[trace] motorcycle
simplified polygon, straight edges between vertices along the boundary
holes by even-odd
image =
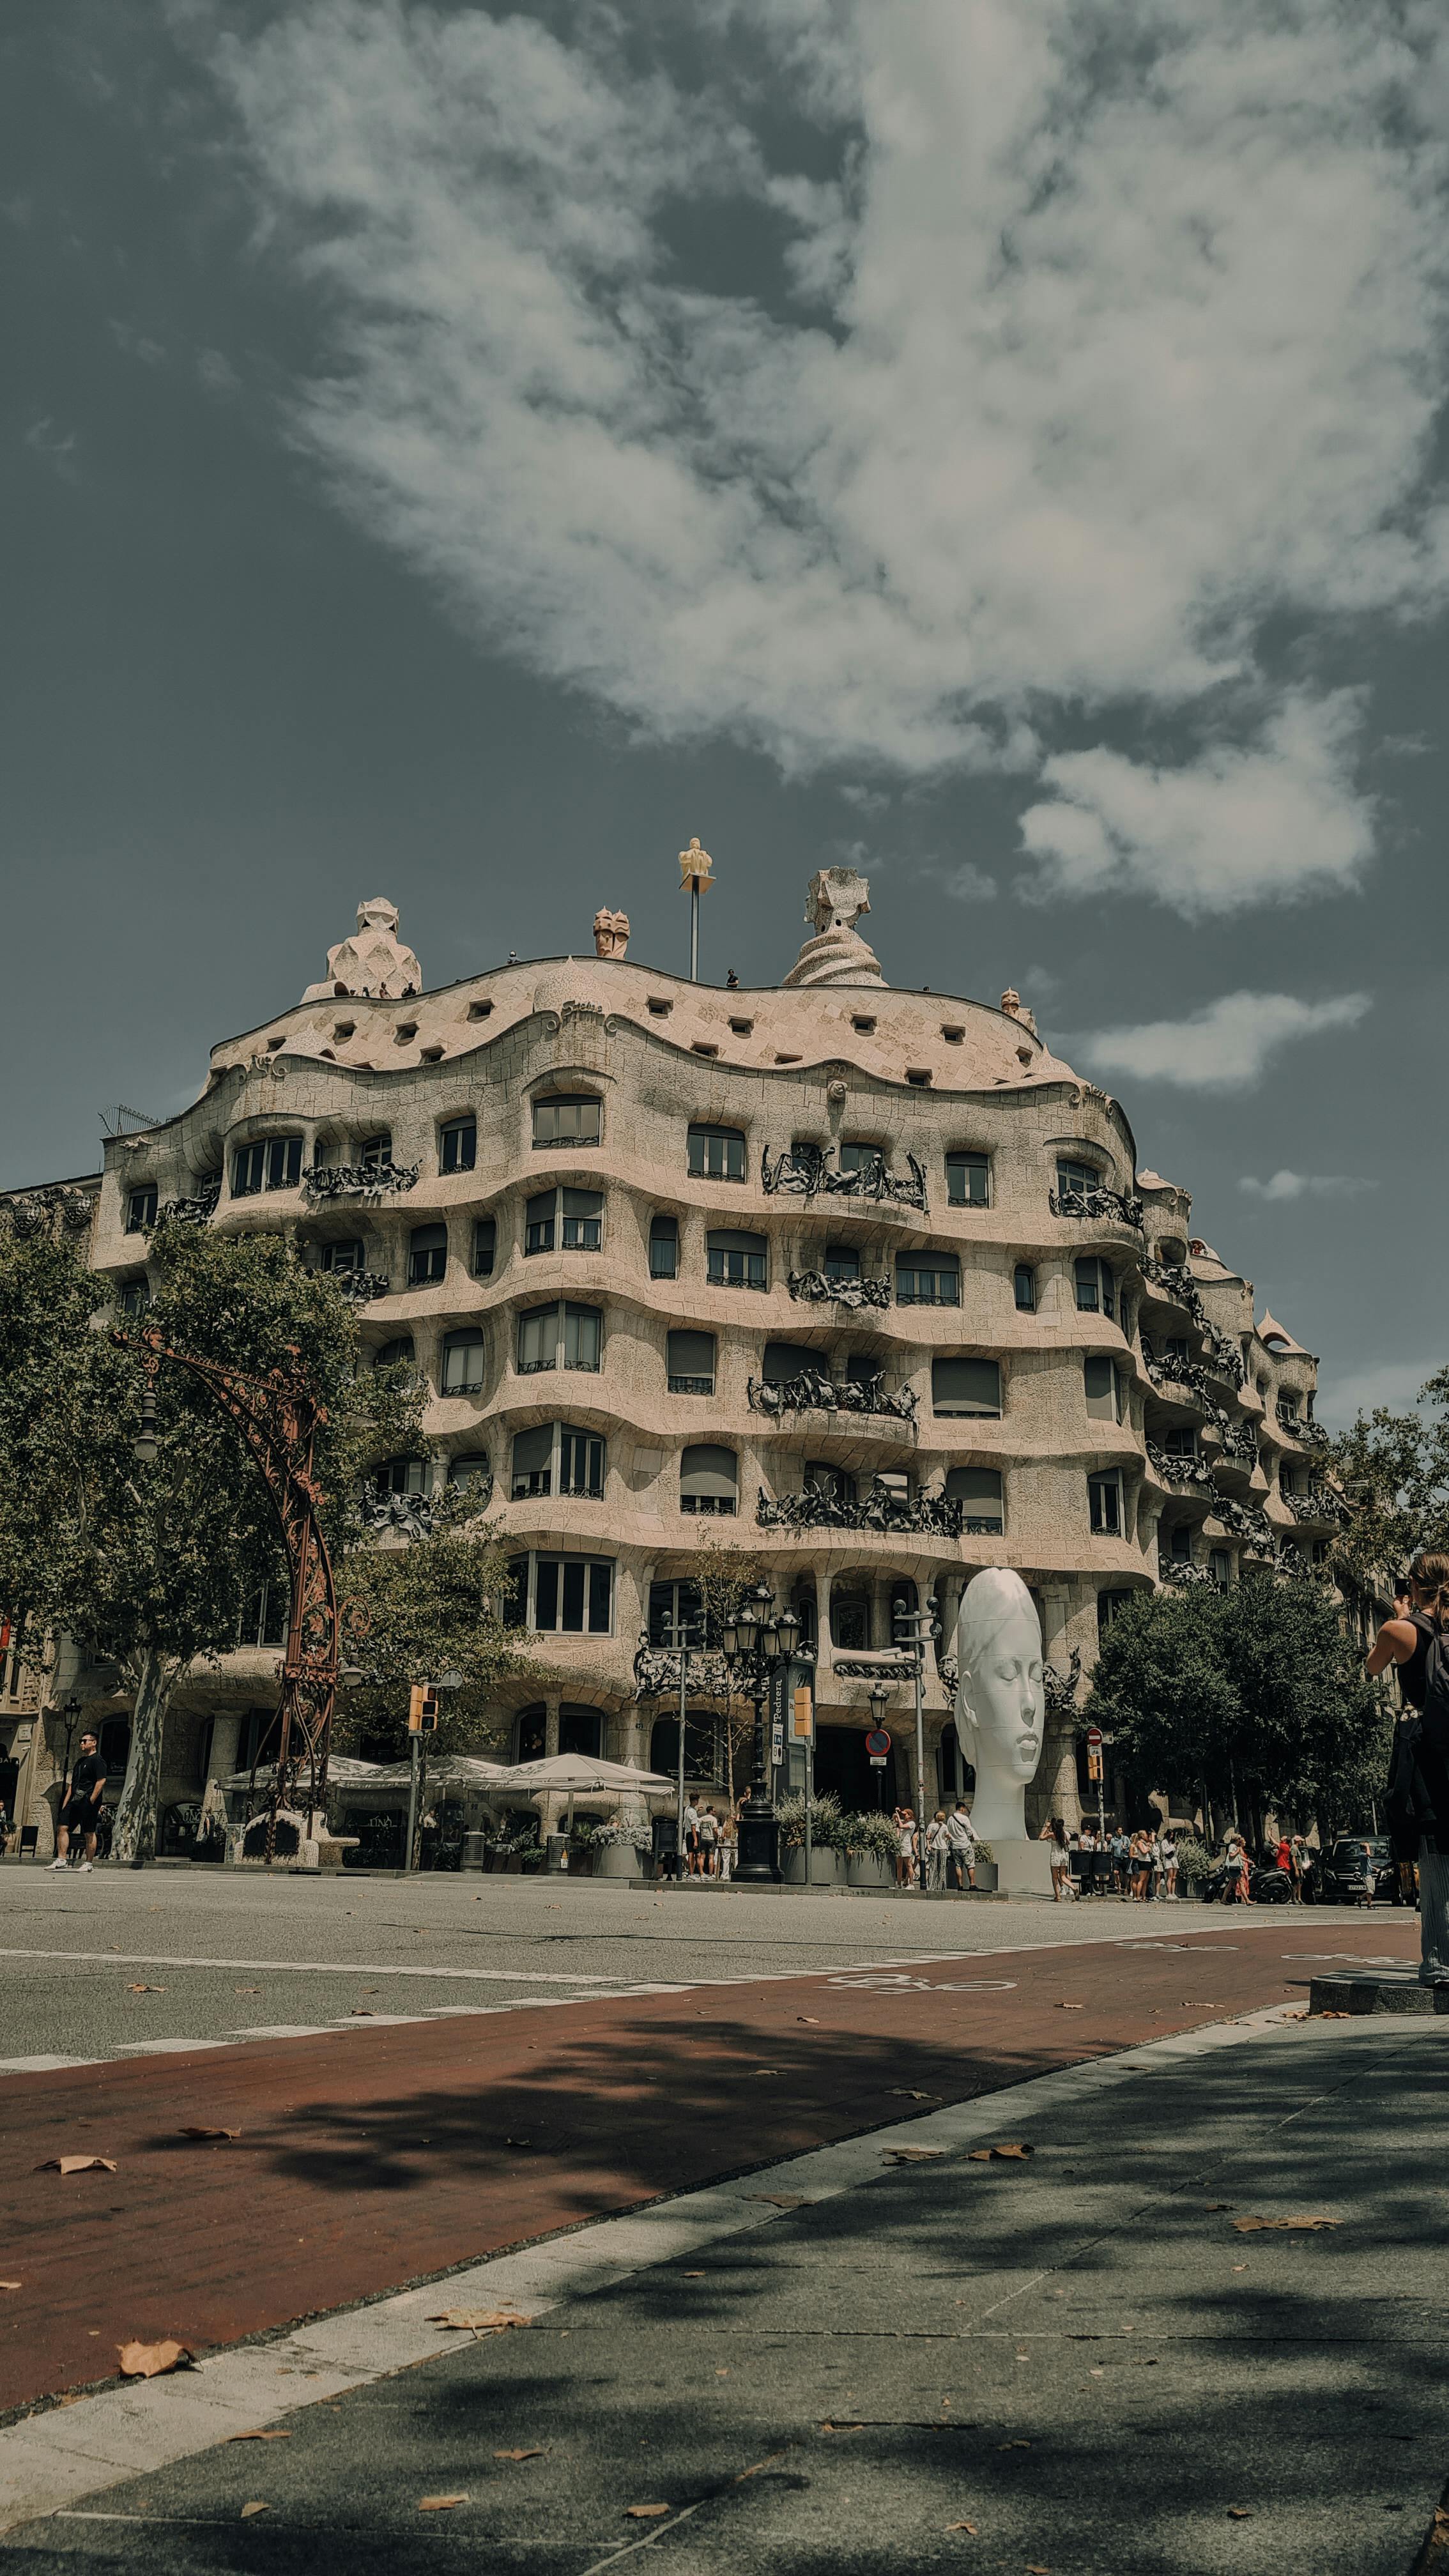
[[[1249,1871],[1249,1894],[1254,1903],[1285,1904],[1291,1901],[1292,1876],[1274,1865],[1251,1864]],[[1235,1892],[1241,1873],[1239,1864],[1220,1861],[1201,1886],[1200,1897],[1203,1902],[1231,1903],[1237,1901]]]

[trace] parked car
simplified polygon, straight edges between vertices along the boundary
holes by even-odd
[[[1366,1862],[1372,1866],[1375,1900],[1393,1901],[1397,1893],[1397,1873],[1388,1836],[1339,1836],[1320,1861],[1321,1896],[1327,1902],[1362,1902],[1367,1878]]]

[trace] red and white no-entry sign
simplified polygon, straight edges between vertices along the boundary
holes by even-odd
[[[866,1738],[867,1753],[872,1767],[883,1767],[890,1749],[891,1737],[885,1729],[874,1728],[868,1731]]]
[[[1095,1726],[1087,1730],[1086,1740],[1088,1747],[1094,1750],[1101,1747],[1103,1740],[1102,1731]]]

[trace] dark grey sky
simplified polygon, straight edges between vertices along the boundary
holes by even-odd
[[[1405,59],[1400,89],[1363,65],[1374,5],[1339,39],[1314,10],[1258,60],[1286,12],[1244,0],[1171,8],[1155,102],[1107,60],[1068,113],[1044,12],[1003,7],[987,59],[984,17],[912,0],[887,13],[780,0],[716,11],[624,7],[614,36],[588,11],[295,0],[285,9],[13,0],[0,35],[5,260],[3,742],[8,868],[2,1184],[93,1168],[103,1105],[169,1114],[199,1087],[209,1044],[295,999],[365,895],[390,894],[432,983],[520,954],[584,948],[600,901],[628,909],[635,954],[683,968],[688,927],[673,854],[697,830],[715,856],[704,971],[776,981],[795,956],[808,873],[847,853],[872,877],[872,935],[891,980],[989,997],[1017,983],[1055,1045],[1124,1098],[1145,1163],[1192,1188],[1199,1227],[1325,1363],[1326,1404],[1405,1394],[1443,1358],[1444,685],[1449,547],[1432,473],[1444,360],[1444,62]],[[1082,0],[1074,42],[1113,13]]]

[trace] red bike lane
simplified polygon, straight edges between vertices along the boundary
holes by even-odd
[[[1176,1938],[1145,1923],[1141,1938],[732,1984],[181,2053],[0,2079],[0,2416],[107,2380],[122,2342],[174,2337],[202,2352],[375,2296],[529,2241],[909,2116],[915,2094],[953,2102],[1304,1993],[1316,1959],[1418,1955],[1413,1916],[1332,1921],[1278,1913]],[[58,2174],[46,2160],[74,2154],[108,2159],[116,2170]],[[237,2130],[236,2138],[189,2139],[187,2127]]]

